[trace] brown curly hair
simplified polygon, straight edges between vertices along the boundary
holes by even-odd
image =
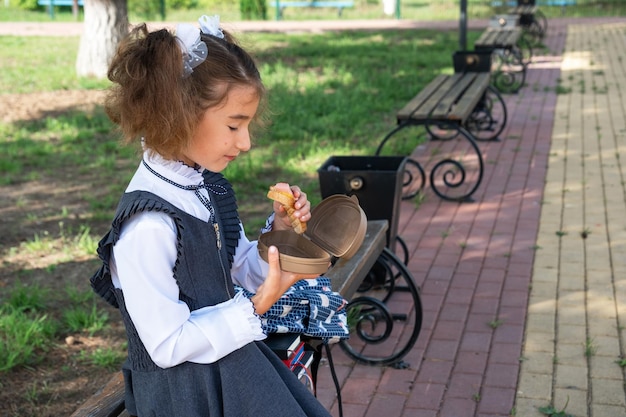
[[[221,104],[233,86],[249,86],[255,89],[261,104],[254,121],[254,128],[263,125],[261,115],[264,106],[265,90],[257,67],[251,56],[238,44],[230,33],[224,31],[224,39],[202,33],[201,38],[208,46],[208,55],[205,61],[193,69],[191,76],[183,77],[183,57],[179,42],[173,33],[166,29],[150,32],[144,23],[132,29],[128,36],[121,42],[108,70],[108,78],[113,82],[105,100],[105,109],[110,119],[119,126],[124,140],[128,145],[142,137],[146,148],[168,159],[178,159],[190,140],[202,116],[207,109]]]

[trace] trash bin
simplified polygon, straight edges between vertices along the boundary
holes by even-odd
[[[455,73],[472,72],[491,72],[491,58],[492,50],[476,50],[474,51],[457,51],[453,53],[453,64]]]
[[[387,246],[394,252],[397,233],[403,182],[403,174],[406,156],[330,156],[318,170],[318,175],[322,199],[334,194],[356,195],[360,205],[369,220],[387,220],[389,224],[387,235]]]

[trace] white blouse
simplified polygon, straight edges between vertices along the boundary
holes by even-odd
[[[172,273],[177,256],[177,233],[173,219],[165,213],[145,212],[134,215],[122,225],[120,238],[113,248],[111,270],[114,286],[123,290],[126,307],[140,337],[153,361],[160,367],[167,368],[187,361],[199,363],[212,363],[253,341],[262,340],[266,337],[250,300],[240,294],[225,302],[190,312],[187,304],[179,300],[179,290]],[[184,190],[159,178],[140,163],[125,192],[141,190],[150,192],[164,199],[189,214],[205,221],[209,221],[209,212],[192,190]],[[240,237],[231,272],[234,282],[254,293],[267,275],[269,265],[258,256],[257,241],[249,242],[241,226]],[[152,169],[161,175],[182,186],[203,184],[202,172],[179,162],[165,160],[158,155],[150,156],[146,151],[144,159]],[[204,196],[211,199],[206,189],[202,189]]]

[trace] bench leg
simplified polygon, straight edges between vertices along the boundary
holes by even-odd
[[[380,155],[386,143],[396,134],[405,128],[412,126],[423,126],[426,134],[430,131],[435,133],[444,132],[447,140],[431,140],[430,142],[442,142],[434,149],[430,149],[426,155],[421,155],[419,160],[415,158],[410,159],[416,163],[405,164],[405,173],[403,185],[403,199],[408,199],[417,195],[425,185],[424,168],[432,166],[429,177],[430,186],[434,193],[441,198],[448,201],[468,202],[472,201],[471,196],[478,188],[482,180],[484,166],[481,152],[476,143],[476,139],[473,133],[457,122],[433,122],[413,121],[409,119],[399,125],[386,135],[377,148],[376,155]],[[495,133],[499,134],[506,121],[506,106],[502,117],[500,107],[497,107],[493,118]],[[440,154],[451,154],[457,159],[449,157],[436,161]],[[504,102],[498,94],[497,104]],[[441,139],[441,137],[431,135],[430,139]],[[503,124],[495,124],[501,120]],[[489,135],[494,132],[486,131]]]
[[[505,128],[508,118],[508,114],[506,104],[501,95],[495,87],[490,86],[485,93],[470,116],[466,121],[464,126],[474,137],[477,141],[495,141],[499,140],[499,136]]]
[[[344,339],[338,344],[348,356],[359,362],[371,365],[391,366],[400,369],[410,366],[401,359],[415,346],[422,325],[422,306],[419,292],[411,274],[401,260],[390,249],[385,248],[378,259],[359,290],[360,295],[348,304],[348,318],[353,317],[354,322],[349,325],[354,329],[350,339]],[[380,345],[389,342],[388,354],[382,355]],[[396,297],[406,301],[405,293],[410,293],[412,303],[407,301],[395,303]]]
[[[426,184],[426,177],[424,169],[419,162],[409,157],[406,160],[403,175],[402,200],[410,200],[422,193]],[[405,254],[408,250],[402,241],[397,242],[403,247]],[[406,255],[404,259],[407,259]],[[409,261],[407,260],[405,264]]]
[[[438,161],[431,169],[429,178],[430,186],[434,193],[444,200],[460,202],[472,202],[472,194],[477,190],[481,183],[484,171],[484,164],[481,152],[472,133],[468,131],[465,127],[460,126],[456,123],[451,123],[450,130],[455,124],[459,132],[458,139],[453,141],[442,141],[442,145],[453,143],[457,150],[448,154],[452,155]],[[459,140],[464,139],[467,141]]]
[[[521,49],[517,48],[500,49],[494,50],[492,61],[495,68],[492,73],[492,85],[499,91],[503,93],[516,93],[525,84],[526,70],[526,63],[524,63]]]
[[[520,24],[524,30],[525,35],[533,45],[539,44],[545,35],[547,31],[547,18],[541,11],[537,10],[536,14],[530,15],[520,15]]]

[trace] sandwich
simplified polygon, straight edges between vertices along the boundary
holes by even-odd
[[[290,189],[286,185],[282,189],[278,183],[276,186],[271,186],[267,194],[267,197],[281,204],[284,208],[289,218],[294,231],[299,234],[303,234],[306,230],[306,223],[301,222],[294,214],[296,210],[295,207],[295,198]]]

